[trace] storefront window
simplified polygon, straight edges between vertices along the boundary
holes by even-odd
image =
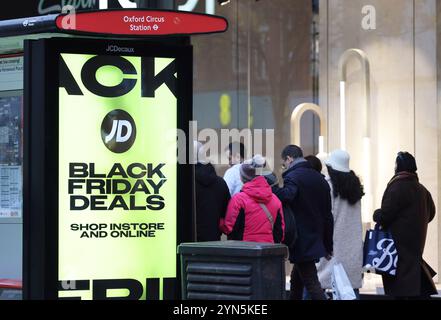
[[[275,164],[279,163],[279,155],[283,147],[290,143],[290,123],[291,113],[297,105],[306,102],[312,103],[318,99],[318,88],[314,89],[318,65],[311,63],[317,52],[313,44],[315,30],[313,5],[310,0],[294,1],[287,0],[269,1],[242,0],[233,2],[229,5],[216,7],[216,13],[229,19],[229,29],[227,33],[213,37],[196,36],[191,40],[195,48],[194,83],[194,116],[199,129],[208,128],[222,129],[227,128],[275,129]],[[311,113],[306,113],[302,118],[301,137],[306,154],[318,153],[318,139],[319,127],[318,118]],[[204,1],[199,1],[194,10],[205,12],[207,7]]]
[[[344,144],[351,155],[351,167],[362,177],[366,192],[363,204],[363,222],[370,223],[373,210],[381,205],[382,195],[394,171],[394,161],[398,151],[408,151],[416,156],[420,181],[428,188],[437,204],[439,188],[438,149],[438,97],[437,60],[437,21],[437,1],[369,1],[371,2],[338,0],[334,1],[320,1],[320,105],[326,110],[329,127],[328,146],[329,151]],[[425,257],[429,264],[437,266],[439,262],[438,221],[430,223],[425,253]]]
[[[361,178],[366,193],[362,203],[362,216],[365,229],[371,226],[373,210],[381,206],[383,192],[394,172],[394,162],[398,151],[408,151],[416,156],[420,181],[427,187],[438,208],[439,200],[440,160],[438,96],[441,89],[438,72],[440,58],[438,44],[441,16],[441,5],[436,0],[371,0],[367,2],[360,0],[270,0],[236,0],[225,6],[215,6],[215,13],[227,17],[231,26],[226,34],[213,37],[195,37],[192,41],[195,47],[194,98],[194,116],[200,128],[258,128],[275,130],[275,165],[279,164],[278,156],[285,145],[298,142],[307,154],[321,154],[322,158],[337,148],[345,148],[351,154],[351,167]],[[440,263],[439,221],[436,217],[429,227],[424,259],[437,270]],[[367,274],[365,278],[365,289],[374,290],[382,281]],[[195,10],[205,12],[205,1],[199,1]],[[290,121],[297,106],[298,121]],[[300,126],[295,136],[293,125]],[[219,167],[219,175],[224,170]]]

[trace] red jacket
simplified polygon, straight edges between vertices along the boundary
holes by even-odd
[[[244,185],[241,192],[237,194],[230,200],[225,218],[220,220],[220,228],[223,233],[229,235],[229,239],[256,242],[278,243],[283,240],[285,227],[281,202],[272,192],[271,188],[263,176],[260,176]],[[264,203],[273,217],[274,224],[274,228],[271,228],[271,223],[264,211],[258,203]]]

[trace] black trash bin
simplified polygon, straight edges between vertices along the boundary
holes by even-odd
[[[201,300],[283,300],[285,295],[285,262],[288,252],[286,245],[237,241],[219,241],[214,242],[186,243],[179,245],[178,249],[181,259],[182,299]]]

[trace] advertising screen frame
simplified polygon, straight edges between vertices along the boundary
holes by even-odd
[[[188,37],[151,41],[120,40],[108,39],[55,38],[25,41],[24,82],[24,148],[23,171],[24,180],[23,187],[24,198],[23,205],[24,233],[23,250],[23,298],[28,299],[58,299],[58,176],[59,112],[59,58],[62,53],[127,56],[141,57],[146,56],[170,58],[176,59],[178,77],[177,86],[177,129],[182,129],[189,138],[189,123],[192,118],[192,48]],[[177,244],[194,241],[195,232],[193,210],[193,166],[189,164],[189,152],[187,152],[187,164],[177,164],[177,213]],[[180,279],[179,260],[177,256],[175,291],[172,296],[179,299],[180,291]],[[123,53],[106,51],[109,45],[134,48],[133,52]]]

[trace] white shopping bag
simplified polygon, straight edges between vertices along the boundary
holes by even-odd
[[[356,300],[356,296],[349,279],[341,263],[336,263],[333,265],[332,278],[332,286],[333,300]]]

